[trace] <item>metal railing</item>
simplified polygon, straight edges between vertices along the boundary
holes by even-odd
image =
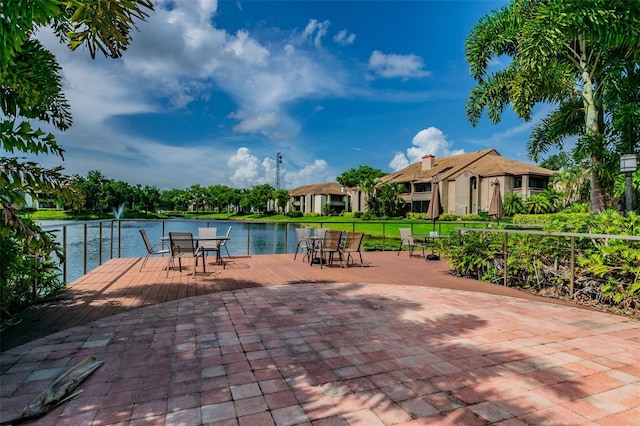
[[[576,239],[583,239],[597,241],[601,241],[606,243],[610,240],[640,241],[640,236],[619,235],[607,234],[594,234],[563,232],[550,232],[531,230],[502,229],[459,228],[458,231],[461,237],[468,232],[479,232],[491,234],[503,234],[502,248],[504,265],[503,270],[502,283],[505,287],[509,285],[509,271],[508,264],[510,251],[509,246],[509,235],[533,235],[556,238],[569,239],[568,257],[569,261],[569,296],[573,297],[575,293],[576,267],[576,259],[577,255],[580,250],[576,248]]]
[[[491,226],[491,222],[456,222],[406,221],[401,220],[336,222],[319,219],[318,221],[237,221],[202,219],[111,219],[84,221],[68,221],[68,223],[44,224],[42,228],[59,236],[59,242],[64,253],[68,255],[70,244],[77,244],[81,240],[82,273],[86,274],[90,271],[89,258],[89,250],[97,260],[91,268],[99,266],[110,259],[123,257],[123,225],[139,222],[143,227],[145,223],[160,223],[160,231],[162,236],[166,235],[168,224],[185,223],[192,224],[196,223],[205,226],[214,226],[221,222],[242,228],[240,232],[235,229],[232,238],[236,247],[248,255],[261,254],[252,251],[253,244],[259,237],[255,235],[258,228],[267,224],[278,226],[273,237],[283,242],[281,249],[272,254],[288,253],[290,248],[295,246],[295,240],[289,241],[290,238],[295,239],[295,233],[290,228],[305,226],[326,227],[354,232],[366,230],[367,238],[376,238],[375,250],[386,250],[389,246],[389,240],[399,240],[398,227],[410,227],[414,233],[426,233],[436,229],[441,235],[443,229],[447,227],[473,226],[484,227]],[[60,262],[63,283],[68,283],[68,260]],[[135,243],[142,249],[142,239],[135,233]],[[74,231],[73,241],[70,241],[70,231]],[[244,240],[244,244],[237,243]]]

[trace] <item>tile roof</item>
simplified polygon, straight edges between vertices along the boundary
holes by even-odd
[[[381,178],[381,182],[430,182],[436,174],[439,180],[454,179],[467,171],[482,177],[487,177],[505,175],[521,175],[532,174],[546,176],[552,175],[554,171],[542,167],[502,157],[494,148],[475,152],[434,159],[433,167],[428,170],[422,170],[422,162],[414,163],[403,169],[385,176]]]
[[[324,183],[307,185],[301,186],[290,190],[289,192],[291,196],[303,196],[308,194],[321,195],[345,195],[342,191],[343,186],[337,183],[333,182],[327,182],[329,183]]]

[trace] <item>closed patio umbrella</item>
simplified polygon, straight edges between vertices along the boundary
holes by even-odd
[[[489,209],[488,215],[495,218],[499,222],[500,218],[504,216],[503,206],[503,202],[502,197],[500,191],[500,183],[496,178],[496,181],[492,184],[494,187]]]
[[[435,231],[435,221],[439,218],[441,206],[440,205],[440,201],[438,185],[438,181],[437,177],[434,177],[432,183],[432,191],[431,200],[428,209],[427,214],[429,219],[433,221],[433,228]]]

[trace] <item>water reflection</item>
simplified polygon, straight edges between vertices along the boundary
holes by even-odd
[[[138,229],[144,228],[153,244],[161,241],[162,236],[174,231],[198,233],[198,227],[217,227],[217,234],[226,234],[228,227],[232,226],[231,238],[226,244],[231,255],[247,255],[293,253],[297,243],[294,228],[300,225],[277,223],[256,223],[229,221],[210,221],[182,220],[148,221],[123,219],[119,221],[89,222],[59,221],[39,221],[45,230],[51,231],[61,245],[63,238],[63,229],[66,229],[67,282],[72,282],[84,274],[112,258],[121,257],[143,257],[147,253]]]

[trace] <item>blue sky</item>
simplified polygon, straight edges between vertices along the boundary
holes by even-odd
[[[466,120],[465,103],[473,84],[464,55],[464,43],[471,28],[481,17],[506,3],[502,1],[229,1],[181,0],[174,2],[154,1],[156,10],[133,34],[133,42],[120,60],[100,58],[91,61],[87,51],[70,52],[45,31],[39,36],[56,55],[63,69],[65,91],[72,106],[74,125],[67,132],[55,132],[59,143],[66,151],[64,165],[67,174],[85,175],[90,170],[99,170],[109,178],[165,188],[186,188],[192,184],[246,187],[267,183],[275,186],[276,152],[283,153],[280,177],[281,187],[288,189],[301,185],[331,181],[346,170],[366,164],[389,173],[432,153],[438,157],[495,147],[503,156],[529,162],[524,151],[529,134],[538,117],[526,124],[507,111],[497,126],[486,118],[475,128]],[[39,158],[47,166],[60,164],[57,158]]]

